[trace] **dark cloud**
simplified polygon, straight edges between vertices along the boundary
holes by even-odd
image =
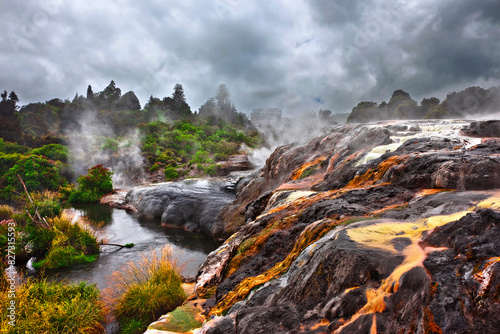
[[[0,27],[4,33],[0,36],[0,90],[15,90],[23,103],[47,100],[54,97],[71,98],[77,93],[84,94],[89,83],[95,91],[103,90],[112,78],[123,91],[135,90],[143,105],[151,94],[161,97],[170,95],[175,84],[182,83],[189,104],[195,110],[214,94],[219,83],[226,83],[238,108],[246,113],[257,107],[279,107],[292,114],[322,108],[345,113],[361,100],[387,101],[395,89],[404,89],[417,99],[434,95],[443,98],[446,93],[473,85],[491,86],[500,84],[500,3],[490,0],[474,2],[466,0],[436,2],[429,0],[401,0],[388,3],[381,0],[349,1],[345,0],[280,1],[218,0],[198,2],[193,0],[140,2],[129,0],[98,2],[59,0],[24,0],[0,2]]]

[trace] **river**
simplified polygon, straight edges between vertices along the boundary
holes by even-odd
[[[156,249],[160,249],[166,245],[170,245],[182,266],[182,276],[194,278],[200,265],[209,253],[217,248],[220,244],[212,240],[203,234],[187,232],[181,229],[169,229],[161,226],[159,219],[138,219],[135,214],[130,214],[125,211],[98,204],[85,204],[66,210],[77,217],[84,216],[90,223],[91,228],[96,232],[99,238],[103,238],[109,243],[120,244],[135,243],[133,248],[121,248],[113,246],[101,246],[101,252],[98,259],[94,262],[52,272],[47,272],[48,276],[54,277],[58,280],[63,280],[73,282],[85,281],[90,283],[94,283],[102,290],[106,288],[113,272],[121,270],[128,263],[140,260],[144,254]]]

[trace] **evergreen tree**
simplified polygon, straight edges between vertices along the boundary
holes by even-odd
[[[8,94],[7,91],[3,90],[5,91],[1,94],[2,101],[6,101],[7,99]]]
[[[93,100],[94,98],[94,94],[91,86],[89,83],[87,90],[87,94],[86,98],[90,100]]]
[[[172,96],[173,99],[176,104],[181,105],[182,103],[186,103],[185,98],[185,96],[182,85],[177,83],[174,87],[174,92]]]

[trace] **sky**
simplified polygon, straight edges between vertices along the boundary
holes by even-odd
[[[443,99],[447,93],[475,85],[485,88],[500,85],[500,2],[496,0],[397,0],[393,1],[371,0],[203,0],[164,1],[110,0],[0,0],[0,91],[16,91],[22,105],[54,98],[71,99],[78,93],[85,96],[88,84],[92,85],[94,92],[102,91],[112,79],[123,92],[134,91],[143,106],[151,95],[161,98],[172,95],[174,84],[181,83],[188,103],[194,111],[211,97],[221,83],[225,83],[238,110],[248,113],[254,108],[269,107],[281,108],[287,116],[324,109],[337,113],[349,112],[360,101],[388,101],[394,90],[403,89],[419,102],[422,98],[434,96]]]

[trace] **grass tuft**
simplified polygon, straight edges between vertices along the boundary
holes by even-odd
[[[102,324],[105,318],[105,307],[100,295],[99,289],[94,285],[83,282],[76,284],[51,283],[45,280],[35,280],[30,278],[16,289],[16,318],[15,327],[11,326],[7,317],[7,306],[11,299],[8,296],[8,291],[0,292],[0,325],[3,333],[80,333],[97,334],[106,333]]]
[[[106,292],[107,297],[114,310],[114,314],[121,326],[121,333],[129,334],[146,330],[148,324],[154,321],[162,315],[175,309],[187,298],[182,286],[182,281],[177,258],[173,255],[171,246],[165,246],[164,248],[146,255],[137,263],[130,262],[123,270],[113,273],[112,282]]]

